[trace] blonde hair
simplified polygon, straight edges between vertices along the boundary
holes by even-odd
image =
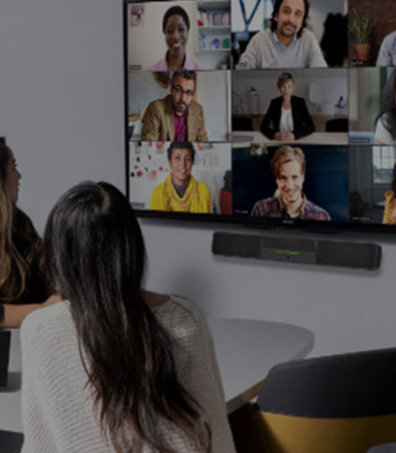
[[[275,178],[277,178],[280,171],[280,167],[284,164],[288,162],[295,161],[300,164],[301,172],[304,176],[306,165],[305,156],[303,152],[300,148],[288,146],[284,146],[277,149],[271,161],[271,165]]]

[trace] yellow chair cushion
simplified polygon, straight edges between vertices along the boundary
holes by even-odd
[[[257,430],[261,438],[262,451],[266,453],[366,453],[370,447],[383,443],[396,441],[396,414],[350,418],[313,418],[301,417],[256,411]]]

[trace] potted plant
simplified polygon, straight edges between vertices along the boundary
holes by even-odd
[[[369,60],[371,45],[370,39],[374,26],[374,24],[370,22],[369,17],[358,12],[353,8],[352,10],[353,14],[353,18],[350,24],[350,31],[351,37],[355,47],[357,59],[364,62]]]

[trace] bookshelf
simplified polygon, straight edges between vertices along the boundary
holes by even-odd
[[[231,46],[230,29],[230,2],[222,0],[203,0],[198,2],[197,7],[198,41],[198,52],[220,52],[225,54],[230,51]]]

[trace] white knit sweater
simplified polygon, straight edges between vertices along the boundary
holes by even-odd
[[[22,396],[22,415],[25,438],[22,453],[114,453],[114,448],[104,442],[93,413],[92,398],[89,390],[84,388],[87,378],[79,355],[76,330],[71,315],[68,302],[64,301],[37,311],[28,316],[23,323],[21,330],[23,373]],[[212,435],[212,453],[235,453],[227,418],[222,387],[211,336],[205,320],[197,307],[190,301],[177,296],[173,296],[164,303],[153,309],[159,321],[169,333],[174,345],[174,354],[179,380],[201,406],[210,424]],[[166,436],[178,453],[192,453],[192,449],[177,431],[177,427],[167,431]],[[155,452],[146,446],[144,452]]]

